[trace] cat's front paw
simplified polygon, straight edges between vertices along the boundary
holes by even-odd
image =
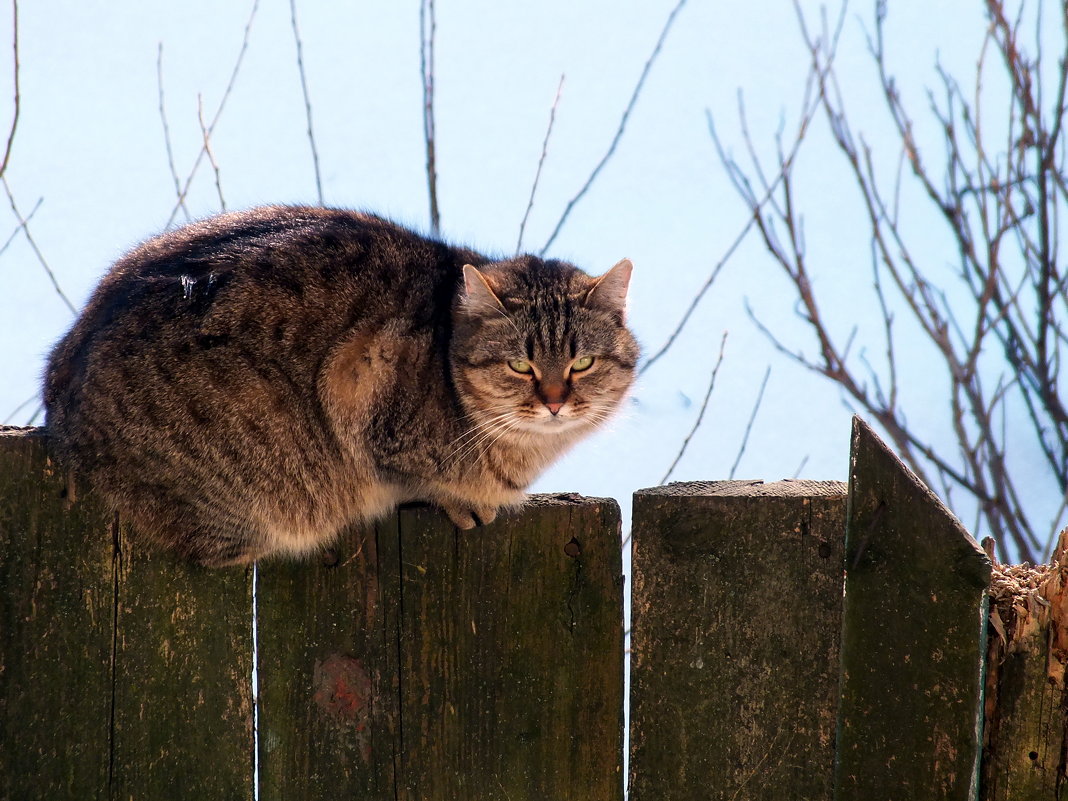
[[[466,507],[449,505],[442,508],[454,525],[463,530],[469,530],[479,526],[491,523],[497,517],[497,509],[493,507]]]

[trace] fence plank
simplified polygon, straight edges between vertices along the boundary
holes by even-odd
[[[347,537],[337,549],[337,567],[316,566],[310,577],[284,565],[262,565],[257,593],[260,625],[262,798],[335,798],[515,801],[550,798],[615,801],[622,797],[622,593],[618,506],[612,501],[540,496],[520,515],[506,516],[478,532],[457,532],[439,512],[423,508],[405,509],[393,520]],[[338,692],[338,675],[356,691]]]
[[[68,482],[48,461],[45,437],[38,431],[0,432],[0,544],[3,568],[0,590],[0,798],[195,798],[248,799],[252,798],[250,580],[243,571],[206,571],[183,564],[131,541],[123,526],[84,491],[67,498]]]
[[[66,480],[48,458],[40,430],[0,429],[0,799],[104,799],[108,797],[112,649],[113,639],[113,577],[112,516],[88,500],[68,508]]]
[[[129,799],[194,798],[249,801],[253,796],[251,592],[251,570],[238,568],[208,570],[137,543],[123,524],[120,531],[116,594],[117,626],[114,687],[113,798]]]
[[[1061,533],[1050,565],[994,565],[984,705],[984,747],[980,799],[984,801],[1029,801],[1033,799],[1054,799],[1063,796],[1068,752],[1068,708],[1065,703],[1068,635],[1068,528]]]
[[[985,604],[991,569],[989,560],[962,526],[859,418],[854,418],[847,523],[846,583],[842,643],[842,698],[840,707],[836,799],[970,799],[975,797],[978,765],[981,667],[984,651]]]
[[[322,558],[309,562],[266,562],[259,566],[257,589],[260,708],[259,712],[261,793],[262,801],[306,801],[331,798],[393,799],[397,737],[396,636],[385,616],[395,591],[396,576],[383,574],[394,565],[398,522],[395,516],[375,526],[355,527]],[[379,540],[383,540],[387,555],[379,553]]]
[[[614,801],[622,798],[622,701],[623,666],[620,519],[615,501],[567,496],[540,496],[520,515],[507,515],[481,533],[456,532],[440,514],[424,509],[404,513],[401,530],[401,710],[405,763],[400,798],[415,801],[483,799],[487,801]]]
[[[845,485],[840,482],[730,482],[680,484],[640,491],[634,497],[630,798],[634,801],[732,799],[826,799],[831,796],[842,585]]]

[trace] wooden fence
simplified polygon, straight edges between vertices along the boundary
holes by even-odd
[[[0,799],[253,799],[347,799],[433,801],[619,801],[623,796],[623,584],[619,509],[613,500],[541,495],[522,513],[475,532],[458,532],[432,509],[407,509],[374,527],[354,529],[320,559],[303,563],[268,562],[253,570],[206,571],[134,545],[124,525],[89,496],[72,498],[39,430],[5,430],[0,441]],[[630,797],[635,801],[707,799],[1055,799],[1066,774],[1064,667],[1068,654],[1068,584],[1059,565],[1036,571],[998,566],[987,638],[991,562],[957,522],[860,421],[854,421],[849,483],[796,481],[679,483],[636,493],[633,518],[633,624],[630,702]]]

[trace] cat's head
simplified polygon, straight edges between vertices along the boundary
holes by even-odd
[[[453,376],[465,408],[479,423],[501,435],[577,433],[605,421],[620,403],[634,378],[639,347],[625,324],[625,302],[632,266],[629,260],[622,260],[601,277],[592,277],[570,264],[527,256],[477,267],[466,265],[454,309],[454,335],[450,348]]]

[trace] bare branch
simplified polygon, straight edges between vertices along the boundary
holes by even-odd
[[[550,111],[549,120],[542,146],[541,154],[538,163],[527,206],[520,226],[516,249],[518,254],[521,250],[525,228],[534,203],[535,196],[543,165],[547,155],[547,149],[555,118],[557,108],[561,95],[564,82],[564,76],[562,73]]]
[[[436,25],[434,0],[421,0],[420,9],[420,24],[421,44],[420,57],[423,91],[423,106],[424,134],[426,150],[426,164],[431,230],[436,236],[440,231],[440,215],[437,190],[436,147],[434,114],[434,48],[436,36]]]
[[[18,4],[18,0],[12,0],[13,28],[12,42],[13,56],[13,115],[7,138],[3,157],[0,163],[0,176],[5,175],[10,159],[19,119],[21,107],[20,78]]]
[[[39,400],[39,393],[35,392],[35,393],[17,406],[5,417],[2,424],[7,425],[12,424],[19,412],[34,402]]]
[[[9,184],[6,176],[0,176],[0,182],[3,186],[11,208],[26,239],[53,286],[56,292],[72,314],[77,314],[76,309],[67,296],[61,288],[53,271],[39,248],[28,227],[28,219],[21,214]]]
[[[720,272],[742,242],[753,226],[753,218],[744,226],[730,246],[714,267],[708,278],[695,295],[682,317],[663,345],[642,364],[638,371],[639,377],[643,374],[669,350],[688,322],[701,300],[714,283]]]
[[[292,29],[296,46],[297,62],[304,102],[307,125],[307,131],[313,162],[317,192],[318,202],[320,206],[324,205],[324,198],[321,179],[318,152],[313,127],[310,96],[307,84],[303,59],[303,49],[298,27],[296,0],[290,0]]]
[[[764,394],[771,372],[771,366],[768,365],[765,372],[758,394],[749,418],[740,447],[730,471],[728,478],[733,479],[735,475],[737,468],[744,454],[752,428],[755,419],[761,405]]]
[[[720,159],[739,192],[749,199],[750,217],[712,270],[708,278],[695,295],[679,321],[662,346],[649,357],[639,369],[639,376],[645,372],[670,349],[687,324],[700,302],[711,287],[719,273],[759,219],[764,207],[772,200],[774,193],[792,168],[812,120],[821,107],[822,86],[826,74],[831,68],[841,32],[845,9],[845,4],[830,45],[829,55],[826,64],[814,66],[810,74],[801,114],[790,151],[782,158],[775,178],[767,184],[764,194],[758,200],[753,194],[745,178],[724,149],[716,131],[714,120],[710,110],[706,109],[706,119],[710,135]]]
[[[631,113],[635,106],[644,84],[678,14],[687,0],[679,0],[668,16],[651,54],[645,64],[622,116],[614,136],[607,150],[580,189],[567,203],[563,212],[552,232],[539,254],[544,256],[558,236],[576,204],[583,198],[614,153],[622,137]]]
[[[202,135],[204,152],[206,153],[213,171],[216,189],[220,205],[221,211],[226,211],[227,206],[222,192],[220,170],[212,149],[210,139],[210,134],[204,120],[202,97],[198,93],[198,120]]]
[[[174,186],[175,193],[179,206],[184,214],[187,221],[191,219],[190,213],[185,203],[174,157],[168,121],[166,114],[163,75],[163,45],[161,41],[158,46],[157,67],[157,75],[159,110],[161,120],[168,163]]]
[[[665,484],[671,476],[686,450],[692,438],[702,423],[715,383],[718,372],[723,360],[727,334],[726,330],[722,337],[718,356],[712,371],[708,387],[697,417],[692,428],[685,438],[679,450],[667,471],[658,483]]]
[[[784,344],[754,317],[755,323],[781,353],[837,383],[851,399],[875,418],[903,457],[925,482],[924,469],[932,471],[948,500],[965,491],[977,503],[977,531],[985,527],[1028,560],[1044,545],[1024,507],[1007,452],[1019,437],[1018,426],[1009,442],[1007,398],[1013,394],[1024,403],[1036,440],[1062,493],[1068,493],[1068,410],[1059,373],[1068,345],[1068,281],[1058,257],[1059,225],[1068,196],[1063,120],[1068,72],[1068,15],[1062,14],[1062,54],[1057,71],[1043,70],[1041,46],[1030,56],[1018,36],[1024,1],[1008,11],[1007,0],[986,0],[991,27],[980,48],[973,100],[965,97],[956,78],[936,61],[942,93],[928,92],[928,110],[939,127],[944,151],[936,160],[919,150],[913,122],[886,62],[885,20],[889,5],[876,0],[867,49],[877,69],[878,88],[901,142],[890,194],[880,187],[881,168],[888,160],[873,153],[864,136],[852,127],[832,65],[833,47],[825,17],[821,36],[812,35],[796,0],[798,22],[817,84],[816,103],[824,112],[833,140],[859,194],[870,235],[874,297],[881,315],[884,365],[877,368],[863,340],[869,333],[853,325],[845,338],[828,327],[810,273],[790,169],[766,170],[748,130],[743,103],[739,103],[741,134],[751,165],[744,169],[725,152],[711,129],[722,164],[771,257],[793,283],[798,312],[814,338],[816,357],[805,356],[805,347]],[[902,404],[895,339],[899,317],[932,347],[948,383],[945,426],[956,443],[936,450],[907,419]],[[946,286],[940,274],[921,260],[944,261],[940,255],[910,248],[900,213],[906,161],[910,174],[955,242],[959,264],[959,285]],[[979,112],[988,50],[997,50],[1009,76],[1006,100],[1007,141],[1003,153],[990,152]],[[1043,112],[1043,80],[1055,83],[1053,112]],[[775,135],[780,166],[786,162],[780,129]]]
[[[227,84],[211,121],[206,128],[207,135],[204,140],[210,139],[225,107],[228,99],[236,82],[250,39],[250,34],[259,6],[259,0],[253,0],[251,10],[245,26],[241,45]],[[187,196],[196,174],[204,158],[207,154],[205,147],[202,145],[184,184],[178,195],[178,199],[169,216],[165,226],[169,228],[173,223]]]
[[[0,255],[7,251],[10,246],[18,235],[33,218],[43,202],[43,197],[40,196],[28,215],[26,215],[25,221],[16,226],[0,248]]]

